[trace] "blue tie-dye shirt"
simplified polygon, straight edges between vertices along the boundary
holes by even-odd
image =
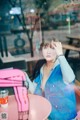
[[[49,116],[49,120],[71,120],[76,117],[76,102],[75,95],[73,87],[75,78],[75,76],[72,69],[71,68],[66,59],[64,56],[60,56],[55,63],[55,65],[54,65],[52,70],[51,71],[49,76],[44,87],[44,91],[42,91],[41,86],[43,75],[43,70],[44,64],[42,67],[40,71],[40,73],[38,77],[33,81],[35,82],[31,82],[28,76],[29,75],[26,75],[27,79],[26,78],[26,83],[25,83],[27,87],[27,82],[29,86],[29,91],[33,93],[44,97],[50,102],[52,106],[52,110],[50,115]]]
[[[49,100],[52,106],[52,110],[50,116],[49,115],[49,120],[71,120],[76,117],[76,105],[75,94],[73,88],[73,82],[72,82],[69,84],[65,84],[63,78],[60,65],[59,63],[55,68],[51,70],[50,76],[49,76],[44,88],[44,95],[41,88],[41,84],[43,75],[41,71],[40,75],[33,81],[37,84],[34,94],[36,94],[42,96],[43,96],[48,100]]]

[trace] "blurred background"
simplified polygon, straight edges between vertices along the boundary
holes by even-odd
[[[80,0],[0,0],[0,69],[10,68],[12,67],[21,69],[27,72],[32,79],[32,73],[34,69],[35,63],[36,65],[37,60],[42,59],[39,49],[41,42],[43,42],[47,39],[51,39],[55,37],[60,41],[62,42],[65,56],[69,62],[75,73],[76,77],[77,80],[80,81]]]

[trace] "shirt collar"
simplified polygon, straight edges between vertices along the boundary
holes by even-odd
[[[55,63],[52,69],[50,70],[54,70],[54,69],[59,63],[58,58],[55,62]],[[43,73],[43,68],[45,64],[41,67],[40,72],[42,75]]]

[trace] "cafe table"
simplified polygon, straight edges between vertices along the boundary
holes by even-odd
[[[77,42],[77,45],[80,45],[80,35],[69,35],[65,37],[68,39],[69,39],[68,44],[69,45],[70,45],[74,46],[73,42]],[[70,49],[66,50],[65,56],[68,57],[70,50],[68,50]],[[77,47],[76,45],[76,47],[77,49],[74,48],[74,50],[78,51],[80,54],[80,46]]]
[[[46,120],[49,115],[51,111],[51,105],[48,100],[40,96],[36,95],[29,94],[28,97],[29,95],[29,120]],[[18,120],[18,112],[17,103],[14,95],[10,95],[8,99],[8,107],[4,108],[0,107],[0,118],[2,113],[4,115],[6,112],[6,119],[0,119],[1,120]]]

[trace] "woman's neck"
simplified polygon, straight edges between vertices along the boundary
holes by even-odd
[[[46,64],[47,69],[48,68],[52,68],[54,66],[54,62],[52,61],[47,61]]]

